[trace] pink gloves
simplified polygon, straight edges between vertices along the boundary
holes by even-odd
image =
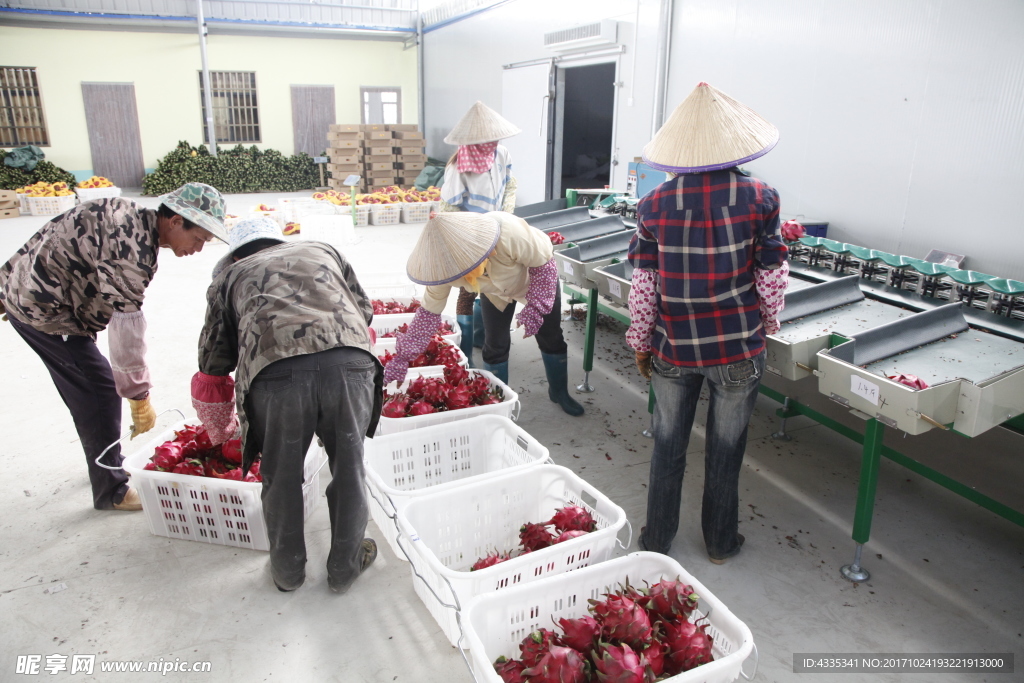
[[[218,445],[234,436],[239,427],[234,404],[234,379],[229,376],[216,376],[198,372],[193,377],[191,383],[192,403],[213,444]]]
[[[788,285],[789,266],[788,261],[784,261],[778,269],[767,270],[755,267],[754,272],[755,288],[760,304],[760,312],[765,334],[769,335],[777,333],[782,327],[777,320],[778,314],[783,310],[785,301],[785,292]]]
[[[658,284],[658,274],[656,270],[636,268],[633,272],[631,288],[628,298],[628,302],[631,324],[626,333],[626,339],[629,346],[638,353],[649,353],[651,349],[650,340],[653,334],[657,315],[657,305],[656,292]]]
[[[396,355],[385,367],[383,384],[389,384],[394,381],[400,384],[404,381],[409,367],[409,363],[425,350],[434,334],[438,332],[441,324],[441,315],[432,313],[421,307],[417,309],[406,333],[398,335],[396,343]]]
[[[543,323],[544,316],[550,313],[553,307],[557,293],[557,268],[553,258],[542,266],[528,268],[529,280],[526,298],[526,304],[517,316],[517,323],[525,328],[525,338],[537,334]]]

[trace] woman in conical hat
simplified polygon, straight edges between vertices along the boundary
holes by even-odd
[[[689,432],[704,381],[709,385],[702,529],[709,559],[719,565],[739,552],[744,539],[738,532],[738,479],[746,444],[747,428],[765,366],[765,336],[777,332],[788,270],[786,248],[779,235],[779,195],[771,186],[742,172],[738,166],[766,154],[778,144],[779,131],[756,112],[708,84],[700,82],[644,149],[644,160],[653,167],[670,173],[671,177],[640,200],[637,207],[637,230],[630,245],[629,260],[634,269],[629,301],[631,324],[626,336],[642,375],[650,380],[658,400],[653,419],[654,442],[648,492],[647,520],[639,539],[639,548],[667,554],[676,533]]]
[[[516,180],[511,176],[511,158],[508,150],[498,141],[521,133],[520,129],[478,100],[467,112],[444,141],[459,147],[447,163],[441,190],[441,211],[466,211],[480,213],[495,211],[513,212],[515,205]],[[473,290],[461,289],[456,308],[457,321],[463,333],[460,347],[472,364],[473,347],[483,347],[484,335],[480,304]]]
[[[482,316],[486,331],[483,349],[483,367],[504,382],[508,382],[508,360],[511,341],[510,331],[517,302],[524,306],[516,318],[518,326],[525,327],[525,336],[536,336],[549,382],[549,398],[570,415],[581,415],[584,409],[567,392],[567,350],[561,327],[557,272],[549,237],[512,214],[503,212],[475,213],[435,213],[425,226],[407,264],[407,273],[413,281],[426,286],[421,306],[416,312],[407,333],[398,337],[395,356],[385,368],[384,383],[403,382],[410,361],[421,354],[441,325],[441,315],[453,287],[463,287],[482,295]]]

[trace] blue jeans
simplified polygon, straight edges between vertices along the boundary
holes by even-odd
[[[656,397],[653,425],[654,443],[650,472],[646,527],[640,540],[644,549],[667,554],[677,532],[688,443],[702,386],[706,378],[709,384],[710,400],[706,428],[705,475],[702,511],[702,529],[708,554],[717,560],[738,553],[738,480],[746,444],[748,424],[752,414],[765,364],[765,354],[732,364],[692,368],[675,366],[654,357],[653,362],[652,387]]]

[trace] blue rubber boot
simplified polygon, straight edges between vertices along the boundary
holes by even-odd
[[[462,334],[459,347],[468,359],[469,367],[475,367],[472,356],[473,356],[474,321],[472,315],[457,315],[457,322],[460,328]]]
[[[483,369],[493,374],[501,381],[507,385],[508,383],[508,361],[502,363],[494,364],[483,363]]]
[[[573,399],[568,392],[567,367],[567,354],[548,354],[541,352],[549,386],[549,397],[551,401],[558,403],[564,412],[572,416],[581,416],[584,412],[583,406]]]
[[[481,300],[479,297],[474,301],[473,314],[473,347],[482,349],[484,343],[485,333],[484,323],[482,317]]]

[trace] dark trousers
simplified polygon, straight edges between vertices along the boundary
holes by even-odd
[[[703,383],[708,381],[710,397],[705,436],[705,471],[702,507],[702,529],[708,554],[715,558],[727,557],[738,548],[738,482],[747,440],[747,432],[765,365],[765,353],[754,358],[727,365],[700,367],[682,367],[669,364],[656,357],[653,361],[652,385],[656,398],[653,423],[654,443],[649,479],[646,529],[641,540],[647,550],[667,554],[677,531],[688,443]]]
[[[480,296],[485,335],[482,351],[483,361],[488,364],[493,365],[506,362],[509,356],[511,341],[511,329],[516,308],[515,303],[508,304],[503,311],[499,311],[486,296]],[[548,354],[565,354],[567,350],[561,327],[561,304],[557,299],[550,312],[544,316],[541,328],[535,336],[541,352]]]
[[[248,435],[262,452],[262,502],[269,537],[272,574],[279,587],[295,588],[304,580],[306,556],[302,489],[304,459],[315,433],[323,441],[333,478],[326,491],[333,537],[327,567],[331,585],[347,587],[359,576],[362,557],[361,543],[369,516],[364,491],[363,440],[371,421],[374,404],[376,364],[368,352],[346,347],[279,360],[264,368],[253,381],[244,406],[249,425]]]
[[[40,357],[47,369],[61,397],[71,414],[86,457],[95,508],[101,510],[111,510],[114,504],[121,502],[128,488],[128,478],[122,470],[111,471],[96,465],[95,460],[106,447],[120,439],[122,399],[117,394],[110,365],[90,337],[75,335],[63,336],[43,333],[9,316],[9,320],[16,331]],[[115,446],[103,458],[104,465],[119,466],[123,460],[119,446]]]

